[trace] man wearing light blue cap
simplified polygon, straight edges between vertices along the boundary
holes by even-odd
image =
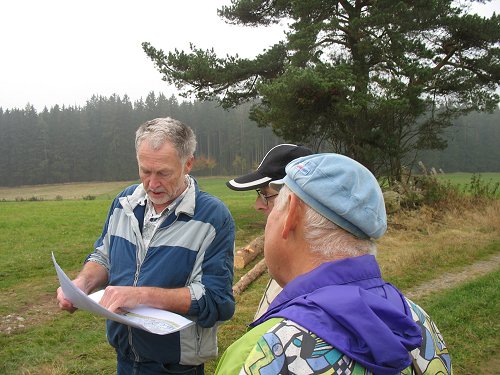
[[[451,359],[446,346],[435,324],[421,308],[403,296],[399,290],[382,279],[375,257],[376,249],[373,239],[381,238],[387,228],[386,212],[381,190],[375,177],[363,166],[350,158],[336,154],[317,154],[296,159],[286,166],[286,175],[282,180],[271,182],[271,187],[280,191],[266,225],[264,252],[270,274],[284,289],[271,304],[264,315],[250,325],[254,327],[226,350],[217,367],[216,374],[446,374],[452,374]]]

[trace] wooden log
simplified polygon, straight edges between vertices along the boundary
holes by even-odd
[[[263,252],[264,244],[264,237],[263,235],[256,238],[244,247],[236,251],[234,261],[234,267],[237,269],[242,269],[249,263],[256,258],[259,254]]]
[[[248,288],[249,285],[263,274],[267,270],[267,266],[264,259],[260,260],[252,269],[243,276],[240,279],[233,287],[233,294],[238,295]]]

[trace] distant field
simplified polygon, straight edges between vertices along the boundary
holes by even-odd
[[[116,195],[126,187],[138,181],[116,181],[114,182],[95,182],[54,184],[13,187],[0,187],[0,205],[3,200],[5,203],[17,201],[74,201],[92,197],[99,201],[111,201]],[[231,209],[233,216],[238,219],[236,224],[239,235],[236,242],[236,246],[243,246],[256,236],[263,231],[264,225],[263,215],[252,209],[255,198],[255,191],[237,192],[226,187],[225,183],[231,177],[199,177],[197,181],[201,189],[208,192],[224,201]],[[103,205],[104,209],[103,218],[109,205],[107,202]]]
[[[0,201],[33,200],[77,200],[85,197],[92,196],[96,199],[111,199],[126,186],[138,182],[136,181],[115,181],[113,182],[87,182],[75,183],[53,184],[29,186],[11,187],[0,187]],[[202,189],[208,191],[224,200],[229,199],[239,200],[244,195],[254,194],[254,192],[235,192],[227,188],[225,183],[231,177],[201,177],[198,181]],[[449,173],[436,175],[440,180],[449,180],[452,184],[461,186],[462,188],[471,183],[472,173]],[[475,176],[479,176],[482,182],[493,184],[500,183],[500,173],[479,173]]]
[[[113,182],[89,182],[75,183],[53,184],[29,186],[11,187],[0,187],[0,200],[14,201],[22,199],[25,200],[36,198],[40,200],[75,199],[81,199],[88,196],[94,196],[98,199],[111,199],[120,191],[125,187],[135,182],[133,181],[115,181]]]
[[[471,177],[474,175],[471,173],[466,173],[456,172],[458,173],[453,173],[439,174],[438,177],[443,180],[447,180],[454,184],[463,186],[471,183]],[[494,173],[489,172],[485,173],[476,173],[475,175],[479,177],[484,183],[500,183],[500,173]]]
[[[33,186],[0,187],[0,201],[33,200],[65,200],[67,199],[76,200],[91,196],[101,200],[112,199],[125,187],[138,181],[121,181],[101,182],[96,181],[92,182],[79,182],[60,184],[37,185]],[[198,181],[202,189],[209,191],[214,195],[225,201],[225,198],[237,200],[247,195],[254,194],[254,192],[235,192],[227,188],[225,184],[231,177],[200,177]],[[444,181],[449,181],[455,185],[459,185],[462,189],[471,184],[471,179],[473,175],[480,178],[483,183],[493,185],[500,182],[500,173],[447,173],[437,175],[438,178]]]
[[[92,196],[99,200],[113,199],[118,193],[131,184],[138,183],[138,179],[133,181],[91,182],[81,182],[69,183],[11,187],[0,187],[0,201],[33,200],[78,200],[88,196]],[[225,195],[229,193],[234,192],[226,187],[225,182],[231,178],[228,177],[204,177],[197,179],[201,188],[217,196]],[[237,196],[241,198],[241,194],[235,194]]]
[[[448,174],[440,174],[436,176],[442,181],[447,181],[453,185],[458,186],[459,190],[469,195],[475,195],[479,193],[483,194],[487,191],[488,196],[500,198],[500,173],[479,173],[475,174],[469,173],[450,173]]]

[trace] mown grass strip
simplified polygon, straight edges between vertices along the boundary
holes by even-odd
[[[420,304],[435,321],[449,348],[454,366],[454,375],[484,374],[484,368],[488,369],[488,374],[500,373],[500,368],[489,368],[488,362],[500,355],[500,321],[497,316],[500,311],[500,269],[470,282],[442,293],[422,298],[415,301]]]
[[[463,244],[462,246],[454,246],[443,248],[438,252],[422,252],[422,256],[414,257],[414,267],[406,267],[402,270],[396,273],[386,273],[384,276],[386,280],[396,285],[403,291],[411,289],[414,286],[436,278],[443,273],[457,271],[477,261],[486,259],[493,254],[500,254],[500,240],[496,240],[482,247],[478,247],[472,243]]]

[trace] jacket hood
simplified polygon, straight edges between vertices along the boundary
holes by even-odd
[[[422,341],[421,328],[412,320],[411,311],[400,291],[380,277],[380,271],[374,256],[367,255],[323,264],[314,270],[298,277],[288,284],[271,304],[267,312],[251,325],[254,326],[273,317],[280,317],[292,320],[315,334],[348,356],[376,374],[388,375],[398,373],[411,364],[410,351],[420,346]]]

